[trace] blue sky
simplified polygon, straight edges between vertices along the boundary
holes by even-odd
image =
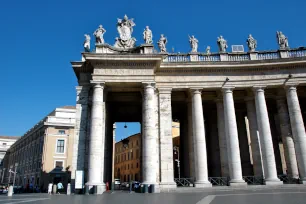
[[[191,1],[170,0],[136,1],[129,0],[121,1],[102,1],[54,0],[50,1],[32,0],[23,1],[17,0],[13,1],[2,1],[0,5],[0,34],[1,40],[0,59],[1,78],[0,83],[1,92],[0,109],[0,135],[22,135],[30,128],[55,108],[64,105],[75,105],[75,88],[77,82],[69,61],[80,60],[85,33],[90,34],[93,42],[92,34],[100,23],[107,31],[105,35],[105,41],[110,44],[114,44],[114,38],[118,36],[115,25],[117,18],[121,18],[126,14],[134,19],[136,24],[133,35],[137,40],[138,44],[142,43],[142,31],[148,24],[153,32],[154,44],[162,33],[169,39],[167,47],[169,51],[173,48],[177,52],[188,52],[190,48],[188,42],[188,35],[194,35],[199,41],[199,51],[204,51],[207,45],[211,46],[213,51],[217,51],[216,38],[222,34],[229,44],[245,44],[247,36],[251,33],[258,41],[258,50],[277,50],[275,35],[276,30],[282,31],[289,39],[290,47],[306,46],[306,0],[259,0],[255,1],[239,0],[230,0],[208,1],[201,0]],[[139,125],[129,125],[129,134],[139,131]],[[117,135],[125,135],[122,123],[118,129]]]

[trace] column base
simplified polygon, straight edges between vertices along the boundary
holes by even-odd
[[[239,180],[235,179],[231,179],[229,182],[229,186],[237,187],[242,186],[247,186],[247,181],[246,183],[243,179]]]
[[[94,192],[93,193],[93,189],[94,191],[93,186],[97,186],[97,194],[104,194],[102,193],[106,191],[106,185],[103,183],[96,183],[92,182],[88,182],[84,185],[88,186],[89,190],[89,191],[92,195]]]
[[[265,185],[270,185],[268,186],[277,185],[283,185],[283,181],[281,181],[277,179],[273,180],[265,180]]]
[[[154,188],[155,192],[153,193],[160,193],[160,188],[161,188],[159,183],[152,183],[148,182],[144,182],[140,184],[144,185],[142,184],[150,185],[154,185]],[[148,191],[150,192],[149,188]]]
[[[162,189],[169,189],[172,188],[170,189],[177,188],[177,184],[174,182],[161,182],[159,185],[161,190]]]
[[[208,188],[212,187],[212,184],[208,181],[197,181],[194,183],[194,187],[199,188]]]

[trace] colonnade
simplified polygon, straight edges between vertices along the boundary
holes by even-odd
[[[156,184],[161,188],[175,188],[173,165],[172,122],[171,88],[156,88],[155,82],[143,83],[142,116],[142,175],[144,184]],[[253,87],[251,92],[245,99],[249,128],[255,176],[264,175],[266,185],[278,185],[282,183],[277,176],[276,164],[273,144],[265,95],[265,87]],[[277,105],[281,127],[281,134],[284,145],[288,172],[294,177],[299,177],[306,184],[306,141],[305,128],[297,93],[296,84],[284,87],[285,95],[277,97]],[[225,87],[220,90],[223,94],[216,99],[218,130],[218,136],[220,152],[221,170],[222,175],[230,178],[230,185],[246,185],[242,175],[241,159],[234,101],[233,92],[235,87]],[[207,150],[204,120],[202,96],[202,88],[189,88],[190,98],[188,105],[188,132],[191,136],[188,140],[189,150],[188,154],[190,173],[195,179],[195,187],[211,187],[208,177],[207,158]],[[89,145],[88,180],[86,185],[97,185],[101,192],[106,188],[103,180],[103,165],[105,134],[105,127],[103,123],[103,83],[95,83],[93,87],[93,95]]]

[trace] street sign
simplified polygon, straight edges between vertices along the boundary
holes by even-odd
[[[77,170],[75,176],[75,189],[83,189],[84,183],[84,172],[80,170]]]

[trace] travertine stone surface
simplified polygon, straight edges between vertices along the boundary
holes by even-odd
[[[194,154],[195,174],[195,184],[194,182],[195,187],[210,187],[212,186],[210,182],[208,180],[207,157],[206,143],[205,132],[204,122],[203,111],[201,94],[201,90],[197,89],[191,89],[192,99],[192,110],[193,132],[193,142],[194,150],[195,156]]]
[[[231,87],[224,87],[223,89],[222,87],[223,94],[224,112],[226,137],[229,168],[230,180],[230,185],[246,185],[245,181],[242,178],[242,172],[241,163],[240,152],[237,127],[235,111],[233,95],[233,88]]]
[[[285,158],[288,174],[294,178],[298,178],[299,177],[299,173],[297,164],[295,147],[292,135],[290,124],[290,120],[285,97],[281,97],[276,100],[277,104],[278,115],[279,117],[281,135],[283,143]]]
[[[193,138],[193,131],[192,114],[192,105],[191,98],[189,98],[187,103],[188,125],[188,141],[189,149],[189,159],[190,177],[193,178],[194,178],[195,174],[194,163],[194,155]]]
[[[249,130],[251,142],[252,155],[253,159],[253,171],[255,176],[263,176],[263,171],[261,153],[259,139],[259,134],[257,122],[255,105],[254,98],[255,97],[249,97],[244,101],[246,101],[247,111],[247,116],[249,124]]]
[[[158,152],[156,152],[157,148],[157,134],[156,123],[157,119],[155,114],[156,108],[153,106],[157,105],[156,103],[155,97],[155,93],[154,83],[149,82],[147,83],[143,83],[143,92],[142,115],[143,113],[142,120],[142,164],[143,180],[143,184],[157,184],[156,180],[157,174],[156,176],[157,162]]]
[[[305,128],[301,112],[301,110],[297,93],[296,87],[294,86],[286,86],[286,92],[288,107],[289,112],[292,131],[295,145],[296,155],[297,160],[299,169],[300,177],[302,180],[303,184],[306,184],[306,139]]]
[[[105,190],[105,184],[103,183],[104,165],[104,140],[105,132],[103,128],[105,127],[103,123],[104,121],[103,99],[103,95],[104,83],[97,83],[93,85],[92,113],[91,114],[91,129],[89,141],[89,150],[88,173],[88,182],[85,184],[89,186],[97,185],[97,190],[98,194],[102,194]]]
[[[226,140],[225,125],[224,121],[225,123],[224,111],[223,100],[222,98],[218,98],[216,101],[217,111],[218,130],[219,145],[220,151],[221,170],[221,173],[222,177],[228,177],[229,175],[229,169],[228,158]]]
[[[88,97],[89,87],[87,86],[77,86],[76,88],[77,92],[76,107],[76,116],[75,131],[73,149],[73,155],[72,164],[71,177],[72,181],[75,179],[75,171],[78,170],[83,170],[84,172],[85,156],[85,145],[87,128],[88,102]],[[72,182],[72,188],[74,191],[74,183],[75,182]]]
[[[277,175],[275,158],[273,145],[271,132],[269,119],[264,92],[264,88],[262,87],[255,87],[253,88],[255,96],[256,111],[258,128],[259,128],[260,139],[264,169],[264,174],[266,182],[266,185],[275,185],[282,184],[278,178]]]
[[[173,152],[172,129],[172,121],[171,98],[171,89],[159,89],[159,105],[160,133],[160,167],[161,175],[160,180],[161,178],[160,187],[163,188],[176,188],[176,184],[174,181],[173,156]]]

